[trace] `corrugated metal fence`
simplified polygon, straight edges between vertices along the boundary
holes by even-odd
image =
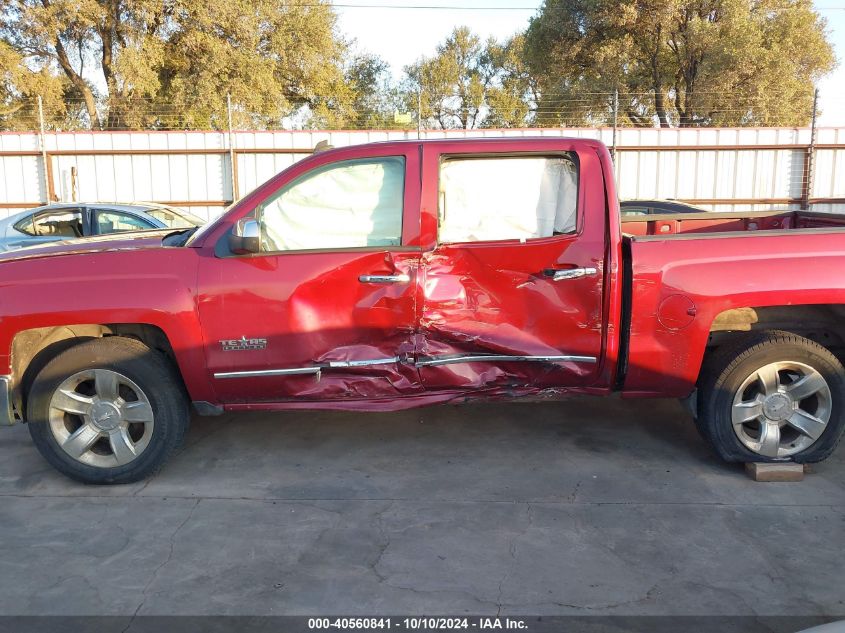
[[[417,131],[308,131],[236,132],[231,136],[218,132],[162,132],[98,132],[46,133],[42,143],[38,133],[0,133],[0,214],[4,215],[50,201],[155,201],[184,207],[201,216],[214,217],[229,203],[308,154],[323,139],[335,146],[417,137]],[[702,128],[698,129],[621,129],[616,136],[616,166],[620,198],[675,198],[717,210],[796,208],[807,205],[816,211],[845,213],[845,128],[819,128],[812,152],[810,129],[780,128]],[[551,129],[422,131],[421,138],[456,138],[486,136],[563,136],[599,138],[611,146],[612,129]]]

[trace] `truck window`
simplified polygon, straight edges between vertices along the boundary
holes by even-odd
[[[440,242],[446,243],[539,238],[575,232],[576,226],[577,196],[577,167],[570,157],[531,157],[451,158],[442,163],[440,171],[439,234]]]
[[[398,246],[401,241],[405,170],[404,157],[382,157],[337,162],[312,171],[284,187],[259,207],[257,214],[262,230],[262,251],[280,251],[365,247]]]

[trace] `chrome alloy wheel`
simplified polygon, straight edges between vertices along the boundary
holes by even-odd
[[[154,429],[154,415],[148,398],[135,383],[121,374],[107,369],[93,369],[76,373],[62,382],[53,394],[50,403],[48,423],[53,436],[60,447],[75,460],[96,467],[106,468],[126,465],[138,457],[149,444]]]
[[[732,404],[732,426],[740,442],[751,451],[770,458],[787,457],[805,450],[818,440],[826,428],[831,416],[832,400],[830,388],[822,375],[812,367],[798,362],[775,362],[764,366],[753,373],[744,381],[736,393]]]

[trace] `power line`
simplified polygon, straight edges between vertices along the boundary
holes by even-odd
[[[438,5],[406,5],[384,4],[357,4],[332,2],[330,6],[341,9],[379,9],[402,10],[456,10],[479,11],[523,11],[536,12],[542,10],[541,6],[530,7],[526,6],[494,6]],[[323,7],[328,5],[315,3],[296,3],[295,7],[312,8]],[[845,11],[845,7],[814,7],[813,11]],[[786,8],[773,8],[767,10],[776,12],[790,10]],[[547,7],[543,10],[547,10],[564,9],[563,7]]]
[[[476,6],[454,5],[401,5],[379,4],[360,4],[338,3],[330,3],[335,8],[390,9],[415,10],[459,10],[482,11],[526,11],[535,12],[541,9],[539,6],[530,7],[524,6]],[[311,4],[298,4],[295,6],[308,7],[322,6],[321,5]]]

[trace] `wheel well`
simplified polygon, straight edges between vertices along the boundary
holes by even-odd
[[[717,348],[745,337],[751,332],[766,330],[780,330],[794,333],[814,341],[830,350],[841,359],[845,354],[845,306],[836,304],[750,307],[741,307],[728,310],[718,314],[711,325],[708,343],[708,355]]]
[[[111,336],[123,336],[139,340],[151,348],[164,354],[178,370],[173,349],[165,333],[158,327],[147,324],[122,324],[80,324],[39,328],[21,331],[13,339],[11,353],[11,366],[13,379],[12,392],[12,401],[15,409],[23,420],[26,409],[26,398],[34,379],[48,362],[62,352],[86,340]]]

